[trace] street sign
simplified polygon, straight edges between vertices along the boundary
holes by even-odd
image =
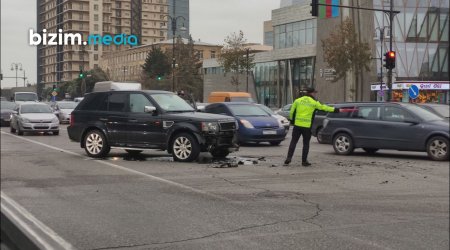
[[[418,97],[419,93],[419,88],[415,85],[411,85],[408,90],[409,96],[412,99],[416,99]]]
[[[52,94],[52,96],[57,96],[57,93],[58,92],[54,91],[50,94]]]

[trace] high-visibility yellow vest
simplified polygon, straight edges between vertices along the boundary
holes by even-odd
[[[312,124],[312,120],[314,112],[317,109],[322,110],[328,112],[334,112],[334,107],[329,106],[322,104],[318,101],[309,96],[304,96],[295,100],[290,110],[290,118],[291,122],[294,118],[294,125],[301,127],[310,128]],[[293,116],[295,112],[295,118]]]

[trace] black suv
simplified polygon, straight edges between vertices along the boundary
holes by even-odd
[[[434,160],[449,160],[449,121],[437,115],[414,104],[404,103],[387,103],[348,103],[340,106],[340,113],[329,113],[323,123],[323,129],[320,130],[319,136],[324,144],[332,144],[336,153],[343,155],[351,154],[355,148],[363,148],[367,153],[371,154],[375,153],[378,149],[393,149],[403,151],[416,151],[427,152],[429,157]]]
[[[73,141],[79,142],[89,156],[97,158],[106,156],[109,152],[111,147],[124,149],[130,153],[139,153],[144,149],[159,149],[166,150],[173,155],[175,161],[187,162],[196,160],[200,152],[208,151],[215,157],[226,157],[231,151],[236,151],[238,146],[233,142],[236,130],[236,120],[228,116],[203,113],[196,112],[188,103],[172,92],[143,90],[144,91],[111,91],[88,93],[85,97],[71,114],[70,125],[68,129],[69,138]]]

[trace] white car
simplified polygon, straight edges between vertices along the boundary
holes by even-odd
[[[66,101],[59,101],[61,102],[57,102],[55,106],[55,111],[56,111],[58,115],[57,115],[60,121],[60,123],[69,123],[70,121],[71,112],[72,112],[79,103],[80,102]]]
[[[15,133],[17,131],[18,135],[22,135],[26,132],[51,132],[55,135],[59,135],[59,120],[53,112],[50,106],[44,103],[23,103],[15,108],[12,114],[10,125],[10,129],[11,133]]]
[[[257,105],[259,106],[273,117],[277,119],[281,125],[285,128],[286,131],[289,131],[290,125],[290,124],[289,120],[284,117],[284,116],[277,114],[272,110],[268,107],[264,105],[260,104]]]

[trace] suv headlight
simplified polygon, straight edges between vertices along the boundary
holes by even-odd
[[[240,121],[243,125],[244,127],[249,128],[254,128],[254,127],[248,120],[242,119]]]
[[[218,132],[219,130],[219,126],[217,122],[202,122],[201,124],[201,128],[203,132]]]

